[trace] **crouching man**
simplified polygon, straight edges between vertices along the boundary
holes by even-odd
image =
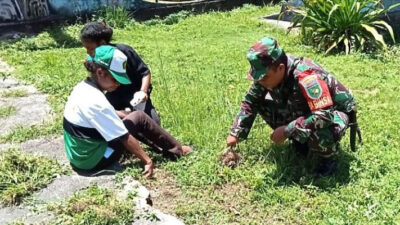
[[[305,153],[311,151],[317,153],[321,158],[320,163],[315,172],[320,175],[328,175],[334,173],[336,166],[336,161],[334,157],[338,150],[338,144],[349,125],[349,120],[355,113],[355,102],[352,95],[335,77],[313,61],[309,59],[287,55],[273,38],[265,37],[253,45],[250,49],[247,56],[251,66],[248,76],[253,82],[241,105],[240,111],[236,117],[227,139],[227,146],[235,146],[238,142],[247,138],[247,137],[258,113],[273,130],[270,139],[277,144],[283,143],[286,139],[290,139],[298,152]]]

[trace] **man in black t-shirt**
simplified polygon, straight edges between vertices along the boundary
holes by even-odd
[[[132,83],[128,85],[122,85],[114,91],[106,93],[106,97],[111,104],[115,109],[120,117],[123,118],[128,114],[125,111],[126,108],[143,111],[160,125],[160,119],[156,110],[150,98],[150,94],[152,90],[150,70],[133,48],[127,45],[121,44],[110,44],[111,37],[113,32],[111,28],[104,23],[98,22],[92,22],[85,25],[81,32],[81,39],[82,43],[90,57],[93,57],[95,48],[101,45],[112,45],[125,54],[128,58],[126,66],[126,71]]]

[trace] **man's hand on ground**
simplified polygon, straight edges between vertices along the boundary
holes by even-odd
[[[239,153],[235,152],[234,151],[232,147],[228,147],[222,152],[221,157],[222,163],[226,166],[233,168],[237,166],[241,158],[241,156]]]
[[[239,138],[236,137],[231,135],[228,135],[226,142],[228,147],[235,147],[239,141]]]
[[[270,137],[272,141],[276,144],[280,144],[284,142],[287,138],[284,131],[285,131],[286,126],[284,125],[279,127],[274,130]]]
[[[154,166],[152,161],[150,161],[150,162],[146,164],[144,168],[144,172],[142,174],[147,178],[151,178],[153,175]]]

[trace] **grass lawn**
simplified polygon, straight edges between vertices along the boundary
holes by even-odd
[[[279,6],[271,7],[246,7],[229,12],[191,16],[173,25],[155,24],[133,24],[124,29],[115,29],[114,42],[128,44],[134,47],[151,68],[154,88],[152,95],[153,102],[161,116],[163,126],[182,142],[196,145],[196,151],[188,157],[175,162],[170,162],[154,155],[159,179],[143,181],[151,188],[161,189],[164,194],[154,201],[163,211],[175,213],[188,224],[395,224],[399,222],[400,184],[400,138],[398,132],[400,112],[399,77],[400,53],[395,47],[387,53],[372,56],[360,53],[348,56],[342,55],[323,56],[312,48],[301,44],[298,37],[260,21],[259,17],[279,11]],[[256,121],[248,140],[239,145],[243,158],[240,165],[234,171],[222,166],[219,160],[219,154],[225,146],[225,140],[235,115],[239,109],[241,100],[251,84],[245,77],[249,68],[245,55],[252,43],[267,35],[275,37],[287,53],[312,58],[329,70],[355,94],[359,108],[359,122],[363,132],[364,144],[356,153],[351,152],[347,135],[342,141],[338,174],[331,177],[316,179],[304,168],[308,164],[295,157],[288,143],[277,147],[268,140],[271,131],[259,117]],[[61,134],[62,109],[73,86],[87,76],[82,62],[86,55],[77,38],[82,25],[75,25],[43,33],[32,39],[25,39],[12,44],[6,43],[1,44],[0,57],[16,68],[13,75],[35,85],[42,91],[50,95],[50,102],[57,116],[54,121],[46,125],[17,130],[11,134],[0,137],[0,142],[30,140],[38,135]]]

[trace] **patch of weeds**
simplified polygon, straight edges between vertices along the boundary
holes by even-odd
[[[141,218],[143,218],[148,221],[157,222],[155,221],[160,221],[160,220],[154,213],[150,213],[152,214],[145,215]]]
[[[27,90],[23,89],[15,89],[13,90],[8,90],[0,93],[1,98],[2,97],[9,98],[24,97],[28,95],[28,94]]]
[[[118,200],[115,193],[106,189],[98,187],[97,185],[92,185],[87,190],[76,193],[64,203],[60,205],[55,205],[49,206],[49,210],[55,211],[57,215],[56,219],[50,223],[53,224],[96,224],[100,225],[117,224],[128,224],[134,220],[134,204],[132,200],[135,195],[129,193],[127,199],[123,200]]]
[[[164,24],[169,25],[175,24],[184,19],[185,19],[191,15],[191,13],[192,12],[183,10],[184,11],[180,11],[180,12],[168,15],[163,21]]]
[[[0,106],[0,118],[4,118],[9,116],[15,113],[16,112],[16,108],[13,106]]]
[[[52,160],[41,157],[36,157],[14,149],[10,149],[0,153],[0,202],[8,205],[21,203],[22,198],[43,187],[50,183],[57,175],[64,173],[64,171],[58,163]]]
[[[128,11],[123,7],[101,7],[93,17],[94,21],[104,21],[109,25],[114,28],[124,28],[131,24],[135,22],[130,12]]]
[[[170,25],[178,23],[182,20],[185,19],[191,15],[192,15],[192,12],[184,10],[177,13],[174,13],[169,15],[163,19],[154,19],[144,22],[145,25],[150,25],[148,26],[164,24],[165,25]]]
[[[4,80],[11,76],[12,75],[8,72],[0,72],[0,80]],[[1,46],[1,41],[0,43],[0,48]]]

